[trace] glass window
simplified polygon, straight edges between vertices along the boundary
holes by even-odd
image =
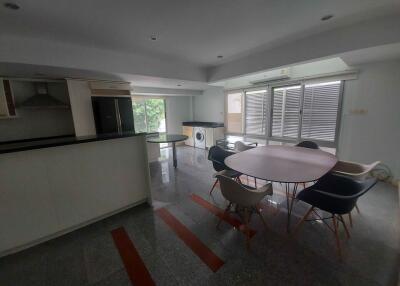
[[[152,98],[147,99],[141,98],[133,98],[132,103],[134,116],[134,120],[135,128],[136,132],[149,132],[147,133],[156,132],[166,132],[165,104],[164,99]]]
[[[227,103],[227,119],[226,117],[227,125],[227,132],[230,133],[242,133],[242,93],[240,92],[238,93],[228,93],[226,97]]]

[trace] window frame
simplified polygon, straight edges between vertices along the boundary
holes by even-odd
[[[168,127],[167,108],[167,101],[165,97],[155,96],[138,96],[133,95],[131,98],[132,102],[135,100],[144,100],[144,101],[148,99],[159,99],[163,100],[164,108],[165,127],[165,133],[168,133]],[[146,128],[148,127],[147,122],[147,118],[146,103],[145,105],[145,110],[146,124]],[[150,134],[153,133],[157,133],[158,131],[151,132],[145,131]]]
[[[335,129],[335,140],[331,142],[332,141],[319,140],[306,138],[302,138],[301,135],[303,119],[304,101],[305,85],[310,84],[310,83],[306,81],[292,82],[284,84],[278,84],[274,85],[272,83],[269,87],[270,104],[269,123],[270,128],[267,136],[267,140],[283,142],[290,143],[296,143],[305,140],[311,140],[324,147],[335,148],[337,149],[339,141],[342,112],[343,95],[344,91],[344,86],[345,80],[335,80],[340,82],[339,95],[338,102],[337,115]],[[291,86],[295,85],[301,85],[300,102],[300,110],[298,134],[297,138],[280,137],[272,136],[273,102],[274,98],[273,89],[276,88]],[[320,83],[326,82],[330,82],[330,80],[321,80]]]
[[[269,102],[269,90],[268,85],[262,85],[264,86],[260,86],[252,88],[247,88],[242,90],[242,107],[244,112],[242,112],[243,116],[242,121],[242,133],[243,135],[248,137],[264,139],[268,133],[269,125],[267,120],[268,116]],[[263,106],[263,112],[265,116],[263,120],[264,128],[264,134],[251,134],[247,133],[246,111],[246,97],[248,92],[252,92],[260,90],[264,90],[265,89],[266,91],[265,100],[264,102],[265,106]]]

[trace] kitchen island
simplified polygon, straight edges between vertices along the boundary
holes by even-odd
[[[74,137],[41,140],[0,145],[0,256],[15,252],[63,234],[139,204],[147,202],[151,204],[151,196],[146,141],[145,134],[138,134],[128,133],[123,135],[113,134],[98,136]]]

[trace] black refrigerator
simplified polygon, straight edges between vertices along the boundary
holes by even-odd
[[[96,132],[98,134],[114,133],[135,132],[134,127],[134,119],[133,115],[132,102],[131,98],[127,97],[108,97],[92,96],[92,103],[94,118],[95,120]]]

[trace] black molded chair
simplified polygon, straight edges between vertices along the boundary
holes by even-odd
[[[358,198],[363,195],[375,185],[377,181],[375,178],[370,178],[363,181],[358,181],[342,176],[331,174],[327,174],[320,179],[317,183],[301,191],[296,198],[311,205],[310,209],[306,213],[297,225],[295,229],[294,234],[298,231],[300,227],[307,219],[312,212],[319,218],[312,220],[322,220],[334,234],[339,256],[341,256],[341,248],[338,233],[339,222],[341,222],[345,230],[347,237],[351,238],[347,227],[342,215],[350,213],[356,205]],[[315,211],[315,207],[331,214],[331,216],[324,218],[321,215]],[[332,218],[333,228],[325,221]]]
[[[228,151],[227,151],[218,146],[212,146],[209,150],[208,156],[208,160],[210,160],[211,161],[216,172],[213,177],[216,178],[216,179],[210,191],[210,196],[211,194],[218,182],[217,174],[218,175],[222,175],[231,178],[235,179],[240,182],[239,178],[242,174],[238,172],[233,170],[226,166],[224,162],[225,158],[234,154],[236,153]]]
[[[295,146],[300,147],[312,149],[319,149],[319,148],[318,144],[312,141],[303,141],[299,143]]]

